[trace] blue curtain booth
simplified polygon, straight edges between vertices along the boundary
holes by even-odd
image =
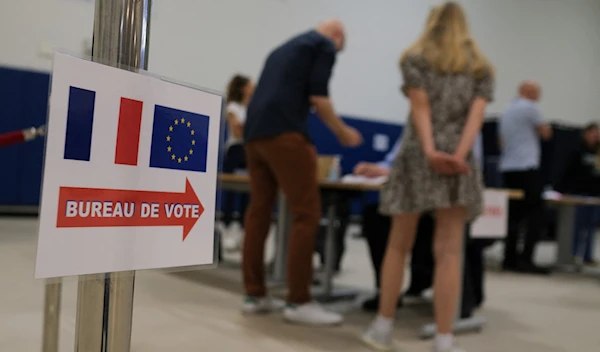
[[[46,122],[50,76],[45,73],[9,68],[0,68],[0,134],[32,126],[42,125]],[[39,206],[44,144],[43,138],[32,142],[6,147],[0,150],[0,206]],[[381,161],[388,151],[375,150],[373,140],[376,135],[383,135],[388,137],[390,149],[402,133],[402,125],[349,116],[344,116],[344,120],[350,125],[360,130],[364,138],[363,145],[355,149],[341,147],[333,135],[316,116],[309,116],[309,132],[320,154],[339,155],[343,158],[341,164],[343,173],[350,173],[356,164],[361,161]],[[578,143],[580,129],[556,125],[554,129],[554,139],[542,144],[542,169],[548,185],[554,184],[562,171],[569,153]],[[491,116],[483,126],[484,156],[485,163],[484,174],[486,185],[490,187],[502,187],[501,176],[497,167],[500,150],[498,145],[497,116]],[[353,214],[360,214],[361,204],[377,201],[377,193],[367,194],[364,199],[357,200],[353,206]]]

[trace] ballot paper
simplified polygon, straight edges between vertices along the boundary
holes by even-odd
[[[352,175],[352,174],[342,176],[341,183],[356,184],[380,185],[387,181],[387,176],[384,176],[369,178],[370,177]]]

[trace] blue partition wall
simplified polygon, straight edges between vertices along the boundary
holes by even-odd
[[[45,124],[47,114],[50,74],[9,68],[0,68],[0,134],[33,126]],[[43,138],[32,142],[1,148],[0,149],[0,206],[35,206],[39,205],[44,143]],[[320,154],[334,154],[342,156],[342,172],[349,173],[358,161],[380,161],[387,152],[373,150],[373,136],[377,134],[388,136],[390,149],[402,131],[401,125],[384,123],[351,117],[344,118],[350,125],[360,130],[363,134],[365,143],[358,148],[342,148],[336,138],[323,124],[316,115],[309,117],[309,132]]]
[[[0,134],[28,127],[41,125],[45,123],[47,114],[49,83],[49,74],[14,69],[0,68]],[[20,205],[35,206],[39,203],[44,141],[40,139],[32,142],[0,148],[0,205]]]

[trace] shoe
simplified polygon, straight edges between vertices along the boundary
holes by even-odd
[[[403,295],[405,297],[418,298],[422,298],[423,292],[425,290],[417,290],[409,288]]]
[[[239,251],[242,247],[242,236],[241,234],[243,230],[240,226],[235,224],[232,224],[227,227],[223,226],[221,238],[222,245],[223,249],[227,252],[235,252]]]
[[[282,300],[280,300],[269,297],[258,298],[247,296],[244,301],[242,312],[245,314],[249,314],[253,315],[260,314],[265,314],[273,312],[282,310],[286,303]]]
[[[465,352],[467,351],[461,348],[453,347],[454,348],[443,350],[435,349],[432,351],[437,352]]]
[[[585,260],[584,263],[584,265],[592,267],[598,267],[600,264],[598,261],[594,260]]]
[[[517,267],[517,271],[521,273],[531,274],[538,275],[547,275],[551,274],[551,273],[550,269],[546,268],[540,267],[534,264],[525,262],[521,262]]]
[[[321,305],[315,302],[311,302],[300,305],[287,304],[284,309],[283,315],[285,320],[289,322],[304,325],[322,326],[333,325],[337,325],[343,323],[343,315],[325,310]]]
[[[504,262],[502,266],[502,270],[506,272],[517,272],[518,270],[518,266],[517,264],[512,262],[510,263]]]
[[[395,349],[393,343],[393,329],[386,329],[378,328],[375,323],[372,323],[368,329],[364,332],[362,336],[362,340],[365,344],[374,349],[380,351],[394,351]]]
[[[379,295],[375,295],[374,297],[363,302],[362,308],[364,311],[371,312],[376,312],[379,308],[380,297]],[[400,297],[397,304],[397,308],[401,308],[403,305],[403,299],[404,298]]]

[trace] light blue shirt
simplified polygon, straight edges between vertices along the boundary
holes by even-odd
[[[499,132],[502,144],[502,150],[499,167],[500,171],[506,172],[517,171],[524,171],[539,168],[541,151],[540,140],[536,127],[545,123],[542,115],[536,103],[530,100],[520,98],[516,98],[505,112],[500,121]]]
[[[396,156],[400,149],[401,145],[401,138],[398,139],[392,148],[385,157],[383,160],[376,164],[387,169],[391,168],[391,166]],[[483,164],[483,145],[482,136],[480,132],[477,136],[473,146],[473,154],[476,161],[481,168]]]
[[[479,166],[482,171],[483,169],[483,140],[482,135],[480,132],[476,137],[472,149],[473,156],[477,165]]]
[[[384,159],[378,163],[377,163],[380,167],[388,169],[392,167],[391,166],[399,151],[401,146],[401,138],[398,138],[398,139],[390,151],[386,155]]]

